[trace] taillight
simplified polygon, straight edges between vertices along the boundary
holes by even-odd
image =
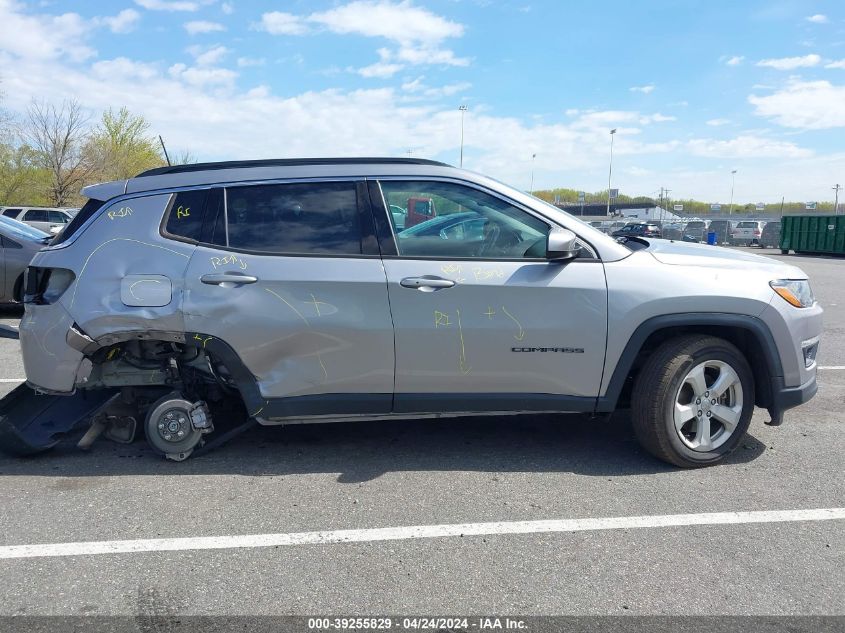
[[[71,270],[59,268],[43,268],[31,266],[27,269],[24,303],[37,304],[51,304],[56,302],[68,288],[75,279],[75,274]]]
[[[755,236],[759,236],[761,233],[759,229],[755,229],[753,232],[753,233]]]

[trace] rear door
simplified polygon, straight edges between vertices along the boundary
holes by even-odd
[[[247,402],[251,414],[264,418],[330,414],[389,413],[393,389],[393,332],[385,275],[374,234],[372,215],[363,184],[348,180],[297,182],[235,186],[213,191],[206,216],[209,220],[186,272],[185,324],[188,334],[210,349],[230,349],[256,386],[258,402]]]
[[[404,206],[409,199],[427,198],[435,201],[437,217],[398,232],[388,224],[389,238],[382,248],[395,329],[396,362],[395,411],[591,410],[601,382],[606,340],[607,294],[603,265],[585,248],[584,257],[566,263],[545,260],[547,234],[551,226],[547,220],[495,194],[468,184],[431,180],[384,180],[371,187],[375,208],[382,211],[376,222],[387,224],[390,205]],[[462,230],[438,230],[453,213],[465,217]]]

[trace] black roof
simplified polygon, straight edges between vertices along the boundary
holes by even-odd
[[[375,158],[307,158],[285,159],[272,159],[199,163],[159,167],[139,173],[134,177],[141,177],[189,172],[239,168],[262,167],[352,164],[402,164],[450,167],[448,164],[432,160],[412,158],[373,157]]]

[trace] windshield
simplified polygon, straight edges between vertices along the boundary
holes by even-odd
[[[21,222],[2,216],[0,216],[0,227],[8,236],[33,241],[37,241],[51,237],[47,233]]]

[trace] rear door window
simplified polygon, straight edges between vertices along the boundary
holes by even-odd
[[[223,225],[214,229],[213,243],[242,250],[295,255],[301,254],[360,255],[362,251],[362,234],[355,182],[315,182],[233,187],[225,190]]]
[[[11,208],[3,210],[3,215],[7,217],[16,218],[19,213],[20,213],[21,209],[19,208]]]
[[[53,210],[47,212],[48,216],[48,222],[55,224],[63,224],[68,222],[67,216],[63,213],[59,211],[51,211]]]
[[[48,222],[48,215],[46,210],[40,209],[32,209],[27,211],[24,217],[24,221],[33,222]]]

